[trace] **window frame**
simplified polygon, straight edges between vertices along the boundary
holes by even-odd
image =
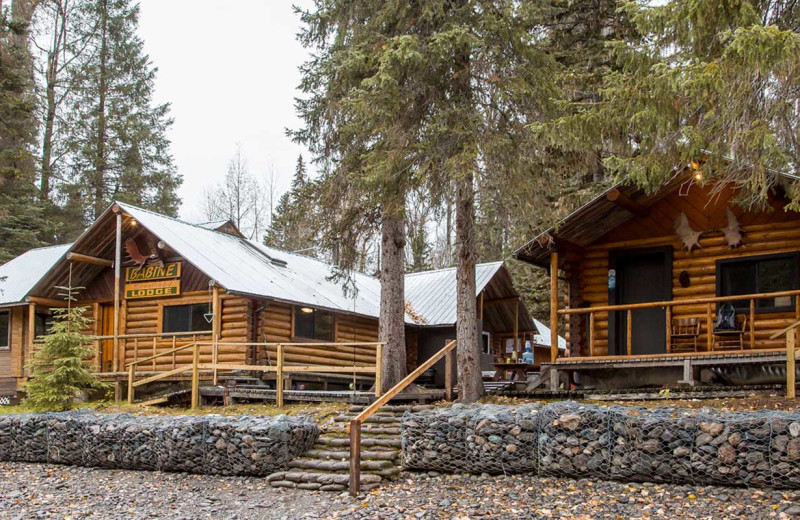
[[[329,343],[334,342],[336,333],[336,312],[307,305],[292,305],[291,327],[292,341],[300,342],[319,343]],[[297,317],[298,313],[302,313],[302,308],[310,308],[314,312],[308,313],[314,318],[312,322],[312,335],[316,335],[316,319],[317,313],[324,313],[331,316],[331,329],[330,338],[326,339],[322,339],[315,337],[297,336]]]
[[[800,251],[792,251],[788,252],[773,253],[718,259],[715,266],[716,297],[732,296],[736,295],[722,295],[723,276],[722,270],[726,265],[752,263],[756,263],[756,275],[757,273],[757,264],[762,261],[784,259],[791,259],[794,267],[792,275],[792,287],[786,290],[788,291],[800,289]],[[794,312],[796,305],[796,300],[797,296],[790,296],[791,300],[791,304],[784,306],[759,307],[756,303],[756,314],[766,314],[788,312]],[[747,307],[737,306],[736,301],[732,301],[734,308],[737,313],[749,313],[749,302]],[[759,286],[759,279],[757,274],[755,278],[756,288],[755,294],[763,293]],[[721,304],[719,302],[716,307],[718,311]]]
[[[168,303],[159,303],[158,325],[158,329],[162,335],[179,334],[187,334],[192,333],[200,335],[213,335],[213,320],[209,324],[210,328],[206,330],[173,331],[169,332],[165,331],[165,326],[166,322],[165,317],[165,313],[170,307],[203,305],[210,309],[211,304],[210,300],[202,299],[179,301],[171,301]]]
[[[4,345],[0,345],[0,351],[6,351],[11,349],[11,328],[12,330],[11,323],[11,309],[0,309],[0,314],[5,314],[7,317],[7,333],[5,341],[7,343]]]

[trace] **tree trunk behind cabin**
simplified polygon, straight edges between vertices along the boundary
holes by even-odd
[[[406,241],[404,219],[384,213],[382,223],[381,267],[380,271],[381,295],[379,334],[380,341],[384,343],[382,361],[382,387],[384,392],[394,386],[407,375],[406,366],[404,276],[404,249]]]
[[[94,203],[94,218],[99,217],[105,208],[105,188],[107,164],[106,157],[107,124],[106,120],[107,74],[108,46],[108,6],[106,0],[100,0],[101,22],[101,44],[99,60],[98,112],[97,135],[94,163],[95,174],[93,179]]]
[[[477,327],[476,275],[475,225],[473,173],[470,172],[457,181],[456,220],[457,270],[457,355],[459,400],[464,403],[472,403],[481,398],[484,393],[480,363],[480,348]]]

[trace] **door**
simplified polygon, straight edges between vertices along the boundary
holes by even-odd
[[[623,251],[613,254],[612,264],[616,266],[617,286],[610,296],[610,304],[628,304],[670,300],[672,291],[671,281],[672,275],[672,248],[658,248],[655,249]],[[666,353],[666,310],[662,308],[632,310],[631,351],[632,355]],[[617,311],[614,330],[616,355],[627,355],[628,350],[627,339],[627,311]]]
[[[114,322],[114,303],[103,303],[100,308],[101,317],[100,322],[101,326],[100,331],[100,335],[105,336],[113,336],[114,332],[113,324]],[[113,339],[107,339],[102,341],[101,371],[105,372],[109,372],[113,371]]]

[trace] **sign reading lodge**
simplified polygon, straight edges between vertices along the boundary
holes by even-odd
[[[130,284],[126,284],[125,289],[125,298],[130,299],[153,298],[169,296],[175,296],[180,295],[180,280],[170,280],[166,281],[161,281]]]
[[[158,280],[173,278],[179,278],[181,275],[181,262],[172,262],[164,265],[163,267],[155,265],[148,265],[138,269],[135,267],[127,267],[125,273],[125,282],[132,282]]]

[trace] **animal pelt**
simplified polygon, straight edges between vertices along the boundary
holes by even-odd
[[[739,223],[731,209],[728,207],[726,212],[727,216],[728,225],[722,229],[727,243],[730,248],[736,248],[742,244],[742,231]]]
[[[691,226],[685,213],[681,213],[675,222],[675,230],[677,235],[690,253],[694,247],[700,248],[699,238],[704,233],[701,231],[695,231]]]

